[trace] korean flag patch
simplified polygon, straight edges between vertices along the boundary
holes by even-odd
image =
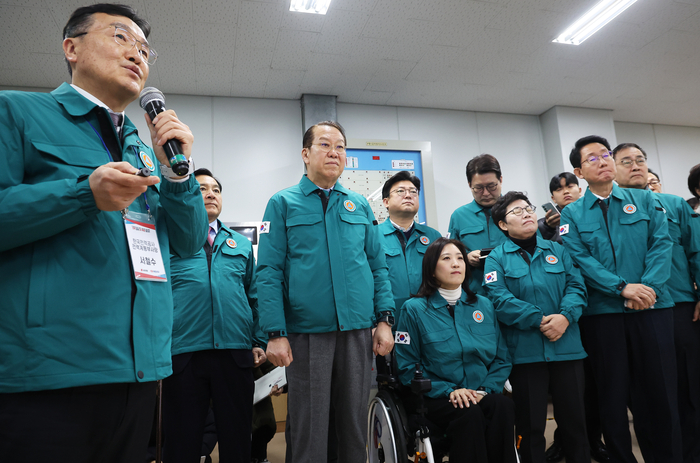
[[[484,275],[485,283],[487,284],[492,283],[497,281],[497,273],[498,272],[494,271]]]
[[[269,233],[270,226],[270,222],[268,221],[264,221],[266,222],[262,222],[259,228],[259,234],[264,234]]]
[[[401,344],[410,345],[410,337],[409,333],[405,332],[398,332],[397,330],[395,337],[395,343],[397,344]]]
[[[559,227],[559,234],[562,235],[568,234],[569,230],[569,224],[564,224]]]

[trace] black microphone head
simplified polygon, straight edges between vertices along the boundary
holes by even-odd
[[[141,91],[139,103],[141,107],[145,110],[147,110],[147,104],[154,101],[160,101],[164,106],[165,98],[162,92],[157,89],[153,87],[146,87]]]

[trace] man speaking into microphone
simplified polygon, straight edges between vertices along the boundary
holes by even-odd
[[[206,240],[207,216],[196,179],[187,172],[179,177],[170,168],[162,146],[172,138],[180,142],[184,156],[189,160],[194,136],[172,111],[161,112],[153,121],[147,116],[153,150],[144,144],[123,109],[140,95],[157,55],[148,42],[150,27],[130,6],[97,4],[75,10],[63,30],[63,50],[73,80],[50,93],[0,92],[0,203],[4,214],[0,235],[0,418],[0,462],[132,462],[141,460],[149,437],[155,403],[156,381],[171,374],[172,297],[170,287],[170,254],[186,258],[199,251]]]

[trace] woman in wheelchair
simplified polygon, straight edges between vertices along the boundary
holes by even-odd
[[[501,336],[492,303],[486,298],[469,291],[469,271],[465,258],[467,251],[460,241],[439,238],[427,248],[422,265],[422,283],[417,295],[403,304],[402,315],[397,330],[395,350],[402,383],[409,386],[416,364],[420,363],[424,376],[432,380],[432,389],[426,394],[425,405],[428,420],[444,430],[451,442],[449,450],[451,463],[507,463],[516,462],[514,442],[514,407],[512,401],[501,393],[511,369],[505,340]]]
[[[582,346],[577,322],[587,301],[585,282],[563,245],[537,237],[538,223],[534,207],[524,193],[508,192],[498,200],[492,208],[492,219],[509,239],[490,253],[485,262],[484,285],[488,296],[494,304],[508,347],[513,366],[510,376],[516,413],[516,433],[522,437],[520,455],[523,462],[545,463],[545,431],[548,397],[551,393],[557,423],[566,460],[570,463],[591,463],[586,432],[583,397],[584,381],[583,358],[587,356]]]

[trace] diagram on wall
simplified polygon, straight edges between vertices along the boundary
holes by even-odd
[[[421,151],[414,150],[368,149],[348,148],[347,153],[345,170],[339,180],[342,185],[355,192],[361,194],[367,199],[374,213],[376,219],[380,224],[389,217],[382,200],[382,188],[386,180],[400,171],[405,170],[417,176],[421,181],[421,189],[419,198],[420,206],[416,219],[419,223],[426,223],[426,215],[425,198]]]

